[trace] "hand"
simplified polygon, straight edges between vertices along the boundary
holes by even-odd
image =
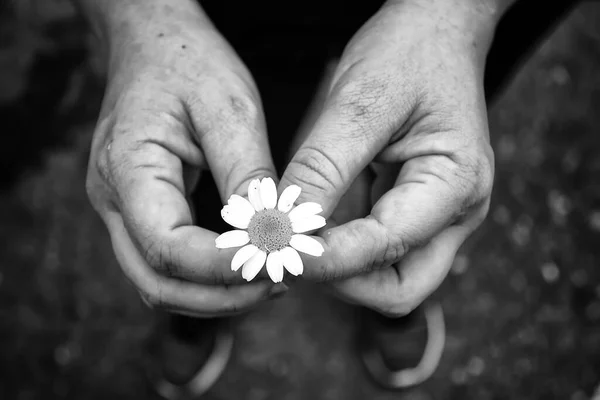
[[[242,311],[286,289],[266,280],[240,285],[241,277],[229,269],[234,250],[217,250],[215,246],[216,233],[196,226],[187,199],[198,179],[202,169],[211,169],[223,200],[235,193],[245,195],[249,181],[258,177],[275,175],[268,144],[259,95],[248,72],[199,7],[190,2],[154,1],[145,2],[142,10],[126,10],[132,14],[112,13],[120,19],[107,34],[110,44],[110,64],[107,90],[93,141],[87,183],[88,196],[108,227],[117,258],[123,270],[148,304],[174,312],[199,316],[213,316]],[[220,210],[205,210],[216,213]]]
[[[493,155],[489,143],[485,103],[482,85],[484,62],[493,27],[492,16],[466,2],[447,1],[427,7],[428,1],[387,3],[355,36],[348,45],[333,77],[328,95],[311,131],[291,160],[281,180],[280,187],[296,184],[304,188],[299,202],[314,201],[322,204],[325,216],[331,216],[330,224],[321,231],[325,252],[323,256],[306,260],[305,278],[330,282],[335,292],[347,301],[367,306],[389,316],[400,316],[408,313],[436,289],[448,272],[457,250],[468,236],[482,221],[487,213],[493,177]]]

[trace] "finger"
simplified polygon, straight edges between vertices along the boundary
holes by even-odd
[[[225,315],[245,311],[257,304],[287,289],[284,285],[275,285],[267,281],[258,281],[242,285],[219,286],[203,285],[162,276],[156,273],[146,262],[137,249],[124,226],[121,218],[117,213],[113,213],[106,219],[116,257],[123,270],[128,278],[140,292],[145,302],[154,307],[176,312],[201,316],[210,316]]]
[[[430,156],[411,159],[404,164],[395,186],[381,197],[373,207],[370,215],[327,230],[323,234],[325,253],[318,260],[308,260],[305,271],[305,277],[315,279],[339,279],[390,266],[397,262],[412,249],[428,243],[430,239],[451,225],[461,221],[470,215],[485,215],[486,203],[482,202],[487,192],[479,188],[475,177],[466,178],[452,160],[444,156]]]
[[[193,225],[192,213],[185,196],[187,192],[183,178],[183,162],[192,163],[200,167],[202,161],[199,151],[185,134],[183,124],[168,115],[156,112],[133,112],[114,128],[114,138],[109,149],[105,152],[100,166],[115,192],[119,209],[122,213],[125,225],[132,238],[150,265],[168,275],[205,283],[231,283],[242,282],[241,278],[230,270],[230,261],[234,254],[234,250],[220,251],[215,248],[214,241],[218,234]],[[185,110],[175,110],[175,115]]]
[[[220,193],[221,197],[224,202],[233,194],[246,195],[250,181],[257,178],[268,177],[277,178],[269,147],[262,107],[259,98],[242,89],[233,89],[219,85],[214,87],[209,84],[205,84],[200,99],[192,103],[190,107],[191,117],[196,130],[196,134]]]
[[[358,175],[384,147],[406,118],[408,110],[406,101],[400,101],[405,97],[396,95],[397,87],[382,78],[373,78],[364,72],[346,72],[337,82],[328,96],[322,112],[314,124],[310,133],[292,158],[282,177],[280,184],[280,190],[292,184],[302,187],[302,192],[297,203],[310,201],[322,204],[324,217],[329,216],[342,196]]]
[[[361,172],[340,200],[328,221],[326,228],[332,228],[353,220],[366,217],[370,212],[372,205],[372,200],[371,195],[374,176],[371,170],[368,168]]]
[[[415,308],[437,289],[449,271],[457,251],[471,231],[465,226],[455,226],[447,229],[432,239],[431,242],[421,248],[411,251],[399,264],[345,280],[331,283],[334,294],[348,302],[365,306],[388,316],[395,317],[406,315]]]

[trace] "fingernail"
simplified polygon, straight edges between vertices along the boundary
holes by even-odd
[[[281,296],[286,293],[289,289],[289,288],[286,284],[282,283],[278,283],[271,287],[271,288],[269,292],[269,297],[272,298],[276,298]]]

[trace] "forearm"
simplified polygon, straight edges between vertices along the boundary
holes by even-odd
[[[417,37],[421,31],[423,35],[433,35],[438,37],[440,42],[451,46],[456,50],[464,49],[473,54],[483,63],[491,46],[497,25],[502,17],[517,0],[388,0],[385,6],[390,6],[389,12],[396,13],[405,25],[407,21],[406,16],[409,14],[408,23],[414,25]]]
[[[519,0],[390,0],[389,3],[403,4],[410,4],[432,10],[441,10],[452,14],[458,12],[465,13],[471,16],[477,15],[481,17],[488,18],[489,20],[497,23],[505,12]]]

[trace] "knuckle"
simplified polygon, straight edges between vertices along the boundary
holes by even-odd
[[[87,196],[94,208],[99,211],[103,203],[110,202],[112,189],[114,186],[114,179],[111,178],[109,164],[109,154],[113,151],[113,147],[111,137],[115,124],[114,118],[110,117],[101,117],[98,122],[94,132],[86,177],[85,187]]]
[[[129,168],[131,163],[128,158],[123,156],[123,151],[121,148],[122,144],[120,140],[114,140],[107,146],[102,155],[98,158],[96,166],[103,180],[113,187],[125,176],[125,171]]]
[[[105,154],[100,153],[90,161],[90,165],[86,177],[85,188],[88,199],[94,208],[99,211],[102,204],[111,201],[112,195],[112,188],[114,184],[113,180],[110,175],[107,165]]]
[[[290,162],[289,166],[295,167],[288,170],[290,180],[300,183],[303,188],[303,191],[314,194],[332,194],[344,181],[342,170],[333,159],[333,158],[320,149],[315,147],[302,147]]]
[[[163,251],[161,246],[157,244],[153,241],[148,240],[148,243],[144,246],[143,253],[144,258],[147,262],[153,269],[158,270],[162,269],[164,262]]]
[[[382,240],[377,239],[379,245],[374,247],[376,250],[372,258],[370,269],[380,269],[389,267],[398,262],[408,251],[409,247],[405,240],[401,237],[392,237],[388,232],[386,227],[381,224],[382,228],[381,232],[385,232]]]
[[[110,156],[108,155],[112,153],[112,146],[107,146],[107,149],[99,154],[93,162],[94,167],[98,174],[99,178],[103,180],[106,183],[110,183],[111,180],[110,173],[111,168],[109,166],[109,162]]]
[[[466,191],[473,197],[474,201],[478,202],[490,195],[492,189],[493,179],[493,157],[486,147],[490,147],[487,145],[483,148],[479,148],[469,151],[462,152],[457,154],[457,159],[459,167],[458,173],[461,182],[464,186]]]
[[[404,241],[400,240],[396,243],[392,243],[391,241],[387,241],[384,247],[384,251],[376,255],[372,267],[374,269],[379,269],[388,267],[399,261],[399,260],[404,253],[403,247],[404,248],[403,242]]]
[[[385,248],[383,254],[383,259],[388,266],[397,262],[409,251],[409,247],[407,243],[404,238],[399,236],[395,237],[391,237],[390,238],[390,234],[386,235]]]
[[[493,159],[485,149],[478,148],[454,152],[451,157],[439,157],[435,159],[434,165],[430,165],[430,173],[447,184],[454,197],[461,202],[457,211],[457,217],[460,219],[484,203],[490,198],[494,179]]]
[[[245,94],[243,95],[236,94],[236,95],[230,94],[227,99],[229,107],[228,108],[232,116],[243,121],[256,121],[259,119],[260,111],[255,99],[250,96]]]
[[[143,252],[144,258],[150,266],[152,268],[165,274],[170,277],[174,275],[173,261],[174,253],[172,247],[168,245],[164,239],[154,238],[147,237],[144,243]]]
[[[194,120],[200,123],[198,134],[207,134],[211,132],[219,132],[224,124],[228,126],[250,128],[258,130],[259,126],[262,122],[262,111],[259,100],[245,89],[238,87],[239,85],[231,87],[222,87],[218,84],[210,83],[217,86],[210,91],[218,94],[207,99],[198,95],[188,101],[190,109],[195,116]]]

